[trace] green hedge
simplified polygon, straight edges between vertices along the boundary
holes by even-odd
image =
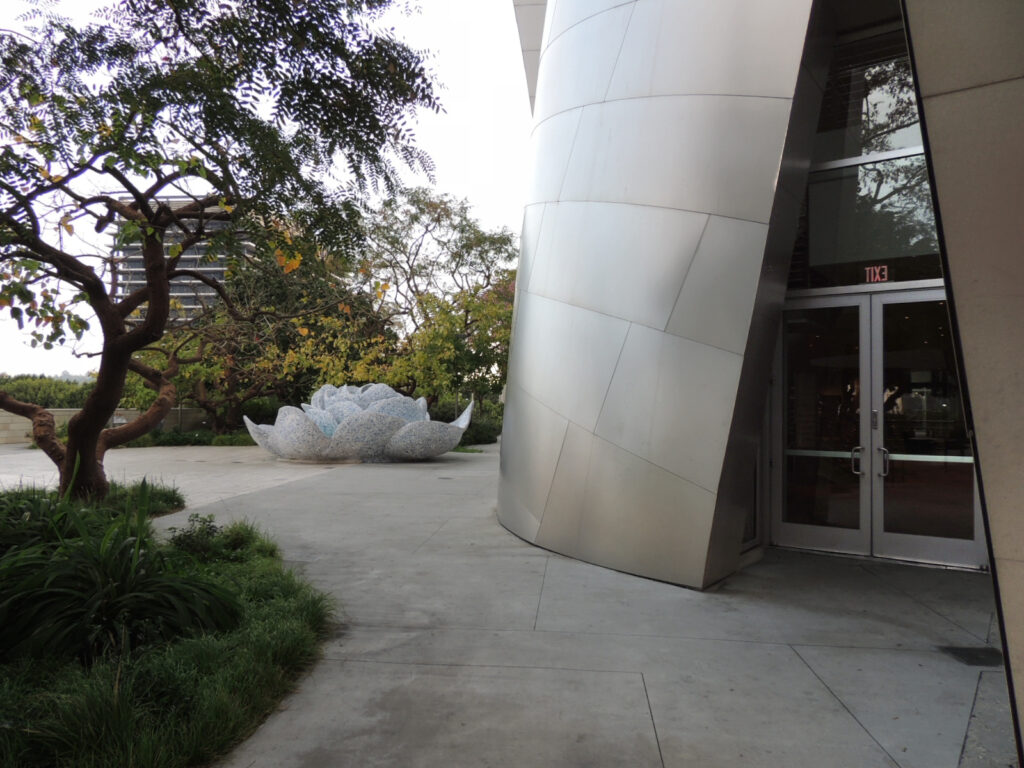
[[[475,403],[470,425],[463,435],[460,445],[466,446],[495,443],[501,433],[503,413],[503,405],[499,402],[491,400],[482,400]],[[441,398],[429,409],[432,420],[448,422],[453,421],[469,403],[466,399],[457,400],[453,395]]]
[[[93,382],[78,383],[39,375],[23,375],[11,376],[0,374],[0,390],[6,391],[10,396],[18,400],[39,405],[45,408],[81,408],[93,387]]]

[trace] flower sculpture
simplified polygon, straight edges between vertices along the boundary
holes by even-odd
[[[323,386],[312,396],[310,404],[303,403],[301,409],[286,405],[280,409],[274,425],[257,425],[246,417],[245,424],[256,443],[279,458],[299,461],[322,462],[351,461],[373,462],[423,460],[439,455],[456,447],[470,421],[473,406],[472,402],[453,423],[431,422],[424,397],[417,400],[401,395],[385,384],[375,383],[362,386]]]

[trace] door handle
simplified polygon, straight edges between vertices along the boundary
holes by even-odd
[[[859,476],[864,474],[860,467],[861,461],[862,446],[855,446],[851,451],[850,464],[851,472],[854,474]]]
[[[883,466],[882,470],[879,474],[880,477],[886,477],[889,475],[890,465],[890,454],[889,450],[883,447],[879,447],[878,450],[882,453],[883,461]]]

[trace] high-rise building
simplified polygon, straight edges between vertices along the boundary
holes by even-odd
[[[125,222],[117,220],[118,232],[115,236],[112,248],[112,275],[116,296],[122,297],[145,285],[145,269],[140,242],[123,242],[118,235]],[[194,277],[185,276],[174,279],[170,284],[171,306],[171,323],[191,319],[219,300],[213,288]],[[178,264],[179,268],[197,272],[219,281],[224,280],[226,265],[223,259],[208,252],[207,244],[203,242],[189,248],[181,253]],[[168,228],[165,246],[170,246],[181,240],[182,234],[179,230]],[[211,220],[203,224],[209,232],[223,231],[227,222]],[[170,198],[166,201],[172,204],[187,202],[189,198]],[[220,210],[212,207],[208,212],[215,215]]]

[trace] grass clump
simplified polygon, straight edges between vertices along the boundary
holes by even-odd
[[[332,618],[329,600],[283,567],[275,544],[248,522],[217,526],[212,518],[195,516],[165,544],[156,544],[142,510],[134,515],[52,506],[46,511],[47,498],[38,495],[27,500],[37,518],[35,538],[10,533],[14,514],[0,514],[0,538],[9,544],[0,558],[0,764],[33,768],[52,765],[171,768],[208,763],[246,736],[271,710],[315,657]],[[0,493],[0,511],[7,505],[21,509],[27,499]],[[44,551],[65,563],[55,567],[39,558]],[[43,590],[33,594],[41,609],[32,611],[29,589]],[[45,583],[58,584],[57,594],[46,594]],[[26,626],[34,621],[44,632]]]
[[[129,511],[138,507],[142,501],[141,496],[145,487],[147,509],[150,517],[160,516],[181,510],[185,507],[186,499],[178,488],[156,484],[151,484],[145,481],[128,485],[124,485],[111,481],[108,495],[102,504],[123,511]]]

